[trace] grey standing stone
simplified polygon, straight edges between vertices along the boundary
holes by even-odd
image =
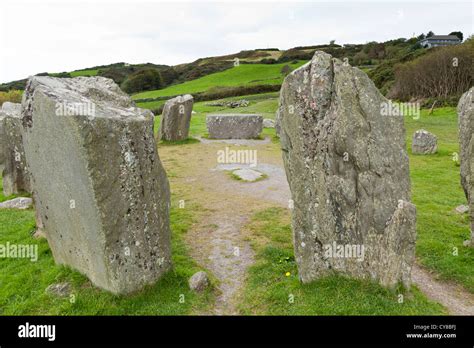
[[[165,104],[162,114],[159,133],[159,140],[176,141],[188,139],[193,103],[193,97],[188,94],[183,96],[179,96],[169,100]]]
[[[168,180],[159,158],[153,133],[153,116],[141,109],[135,107],[132,101],[112,80],[100,77],[57,78],[45,77],[33,77],[27,83],[23,103],[22,120],[25,133],[24,141],[25,151],[33,182],[35,205],[54,257],[57,263],[71,266],[86,275],[97,286],[118,294],[128,293],[141,289],[144,285],[153,283],[171,268],[169,212],[170,193]]]
[[[422,129],[417,131],[413,134],[412,143],[412,154],[433,154],[437,152],[437,136],[427,131]]]
[[[5,139],[5,135],[3,122],[4,118],[3,114],[0,111],[0,166],[4,164],[5,162],[5,150],[6,144]]]
[[[474,248],[474,163],[474,86],[468,92],[464,93],[460,100],[457,108],[459,128],[460,156],[460,163],[461,183],[468,201],[470,218],[471,237],[470,246]]]
[[[210,139],[254,139],[258,138],[262,130],[263,122],[263,118],[261,115],[253,114],[214,114],[206,116],[206,123]]]
[[[293,199],[292,224],[295,246],[295,254],[301,280],[306,283],[333,272],[337,272],[358,278],[374,279],[383,285],[393,287],[399,282],[408,286],[411,282],[411,268],[415,258],[416,223],[416,208],[410,201],[410,187],[409,164],[405,146],[405,129],[402,117],[381,116],[381,108],[389,102],[380,93],[365,73],[344,63],[323,52],[316,52],[311,61],[288,75],[282,85],[277,121],[286,172]]]
[[[2,123],[3,133],[4,158],[5,156],[3,175],[3,191],[5,196],[27,192],[31,192],[31,188],[30,179],[23,146],[23,128],[21,124],[21,104],[6,102],[1,107],[0,114],[3,119]]]

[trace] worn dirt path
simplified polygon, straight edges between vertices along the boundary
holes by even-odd
[[[474,295],[468,292],[460,286],[455,284],[436,280],[430,272],[416,263],[412,270],[412,280],[418,287],[428,298],[441,304],[446,308],[451,315],[474,315]]]
[[[170,180],[173,187],[185,190],[190,201],[196,201],[206,212],[187,234],[186,240],[192,256],[199,264],[208,269],[219,282],[219,294],[212,312],[203,314],[234,315],[238,313],[239,294],[245,284],[247,269],[254,261],[253,251],[243,232],[243,228],[255,212],[275,205],[287,207],[290,194],[278,146],[269,142],[251,143],[249,148],[242,143],[232,149],[258,149],[258,165],[256,169],[268,175],[267,179],[253,183],[247,183],[231,179],[225,170],[236,167],[217,163],[217,152],[232,144],[227,143],[208,142],[186,146],[161,148],[160,153],[166,166],[166,161],[173,162],[172,166],[181,172]],[[427,297],[442,304],[453,315],[474,315],[474,296],[459,285],[436,280],[434,275],[416,264],[413,269],[412,277],[414,282]]]

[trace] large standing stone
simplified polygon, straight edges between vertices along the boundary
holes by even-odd
[[[209,138],[214,139],[254,139],[258,138],[263,126],[263,118],[261,115],[251,114],[214,114],[206,116],[206,122],[209,135]]]
[[[129,293],[157,280],[171,266],[169,213],[170,195],[168,180],[159,158],[153,133],[153,116],[143,110],[136,108],[130,99],[112,80],[100,77],[80,77],[72,79],[59,79],[48,77],[33,77],[28,83],[24,94],[22,117],[25,134],[25,151],[33,182],[35,203],[56,262],[68,265],[87,275],[95,285],[115,293]]]
[[[4,117],[2,113],[0,111],[0,165],[3,165],[5,162],[5,149],[6,145],[5,138],[4,127],[3,123]]]
[[[159,135],[160,140],[175,141],[184,140],[188,138],[191,116],[193,105],[193,97],[188,94],[183,96],[179,96],[169,100],[165,103],[161,119]]]
[[[422,129],[417,131],[413,134],[412,143],[412,154],[433,154],[437,152],[437,137],[433,134],[427,131]]]
[[[294,236],[296,260],[299,268],[300,279],[304,282],[309,282],[333,271],[360,278],[374,279],[386,286],[394,286],[399,282],[409,285],[411,281],[411,267],[415,259],[416,219],[416,207],[410,203],[409,164],[405,146],[405,131],[402,117],[381,116],[381,108],[388,102],[380,93],[366,74],[322,52],[316,52],[312,60],[286,77],[281,90],[277,122],[287,176],[292,194],[293,204],[292,224]]]
[[[461,97],[457,108],[459,125],[460,156],[461,170],[461,182],[466,196],[468,200],[469,208],[471,231],[471,241],[470,245],[474,248],[474,164],[474,87],[473,87]]]
[[[6,102],[2,106],[0,113],[3,119],[2,123],[3,133],[2,141],[4,148],[4,155],[5,157],[3,175],[3,191],[5,196],[16,194],[23,192],[31,192],[30,178],[29,175],[23,147],[23,128],[21,125],[21,104]]]

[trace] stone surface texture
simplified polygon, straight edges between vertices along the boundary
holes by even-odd
[[[195,291],[200,292],[206,289],[209,285],[209,281],[208,277],[206,273],[202,271],[200,271],[196,273],[189,279],[189,286],[191,290]]]
[[[263,122],[263,118],[261,115],[253,114],[214,114],[206,116],[206,123],[210,139],[254,139],[258,138],[262,130]]]
[[[457,107],[459,130],[460,154],[460,163],[461,183],[468,201],[470,218],[470,225],[471,235],[470,246],[474,248],[474,163],[474,86],[461,97]]]
[[[412,143],[412,154],[420,154],[424,155],[429,154],[433,154],[437,152],[437,136],[427,131],[422,129],[417,131],[413,134]]]
[[[5,196],[9,196],[13,194],[19,194],[23,192],[31,192],[31,184],[23,146],[23,128],[21,124],[21,104],[4,102],[0,111],[0,117],[2,120],[2,129],[3,135],[0,146],[3,146],[4,165],[3,174],[3,191]]]
[[[193,97],[188,94],[186,95],[176,97],[167,101],[164,106],[160,123],[159,140],[174,141],[184,140],[188,138],[193,104]]]
[[[154,118],[152,114],[136,107],[129,97],[112,80],[101,77],[56,78],[46,77],[33,77],[28,81],[23,99],[22,122],[25,134],[24,140],[25,152],[33,183],[35,204],[43,228],[57,263],[68,265],[88,276],[95,285],[116,294],[130,293],[154,282],[171,267],[169,214],[170,193],[168,180],[159,158],[153,133]],[[58,110],[72,105],[81,112],[66,115]]]
[[[295,253],[300,279],[306,283],[333,272],[339,273],[358,278],[372,279],[386,286],[393,287],[400,282],[408,286],[411,282],[411,268],[415,259],[416,221],[416,208],[410,201],[410,188],[409,165],[405,140],[405,129],[402,117],[382,116],[381,109],[388,101],[380,93],[365,73],[342,62],[319,50],[310,62],[289,74],[282,85],[279,108],[277,112],[277,127],[280,137],[285,167],[294,205],[292,213],[292,226],[294,235]],[[358,247],[362,253],[350,252]],[[338,253],[342,247],[345,253]]]
[[[27,209],[31,207],[33,203],[32,199],[28,197],[19,197],[3,202],[0,203],[0,209],[21,209],[19,210]]]

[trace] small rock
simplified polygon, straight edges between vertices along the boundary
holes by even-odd
[[[46,293],[56,296],[61,297],[68,297],[71,291],[71,287],[69,283],[65,282],[63,283],[58,283],[49,285],[46,289]]]
[[[209,281],[208,277],[206,273],[202,271],[200,271],[196,273],[189,279],[189,286],[191,290],[199,292],[202,291],[209,286]]]
[[[32,199],[30,198],[24,197],[21,197],[17,198],[0,203],[0,209],[27,209],[31,207],[32,205]]]
[[[38,239],[46,239],[46,235],[44,231],[40,229],[38,229],[34,232],[33,237],[33,238]]]
[[[264,119],[263,122],[263,127],[266,128],[275,128],[275,121],[272,119]]]
[[[262,178],[263,174],[255,170],[254,170],[246,168],[242,169],[238,169],[232,172],[232,173],[240,179],[244,181],[251,182],[255,181],[261,178]]]
[[[469,211],[469,207],[466,205],[460,205],[455,209],[457,213],[462,214],[467,213]]]
[[[463,246],[470,247],[471,245],[471,240],[466,240],[463,242]]]
[[[427,131],[422,129],[415,132],[413,136],[412,147],[412,154],[433,154],[437,152],[437,137],[433,134]]]

